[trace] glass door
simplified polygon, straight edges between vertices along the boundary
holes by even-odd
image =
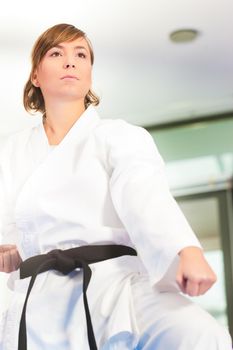
[[[196,194],[184,195],[176,197],[178,203],[201,243],[205,251],[205,256],[217,275],[218,279],[214,286],[204,295],[193,299],[214,316],[219,322],[228,327],[233,336],[233,280],[232,275],[233,267],[232,263],[233,249],[233,244],[232,217],[233,213],[232,202],[232,190],[229,188],[216,191]]]

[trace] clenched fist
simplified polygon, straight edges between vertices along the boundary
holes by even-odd
[[[176,280],[182,292],[187,294],[191,296],[198,296],[204,294],[216,281],[216,276],[206,260],[201,249],[194,247],[187,247],[182,250],[179,254],[180,256],[180,260],[176,278]]]
[[[14,245],[0,245],[0,272],[4,272],[9,273],[14,271],[18,269],[20,264],[22,260],[20,256],[16,246]]]

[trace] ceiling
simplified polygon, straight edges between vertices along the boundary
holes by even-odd
[[[156,0],[114,0],[91,0],[47,1],[33,2],[28,0],[8,1],[1,5],[0,28],[1,63],[0,68],[1,83],[0,90],[1,107],[0,124],[0,138],[37,121],[36,117],[29,117],[22,107],[22,91],[30,69],[30,54],[33,43],[44,30],[57,23],[71,23],[85,31],[93,43],[95,54],[95,63],[93,73],[93,88],[101,98],[101,103],[98,109],[103,118],[123,118],[133,123],[145,126],[201,116],[225,112],[233,110],[233,47],[232,43],[233,23],[232,19],[233,2],[229,0]],[[169,39],[170,31],[183,28],[193,28],[200,31],[199,38],[189,43],[172,43]]]

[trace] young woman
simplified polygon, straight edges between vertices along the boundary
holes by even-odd
[[[229,334],[208,314],[184,296],[181,292],[194,296],[204,294],[216,280],[216,276],[206,261],[198,241],[170,193],[165,179],[163,162],[151,137],[143,128],[131,125],[122,120],[101,120],[94,107],[100,101],[91,90],[94,55],[90,42],[82,31],[69,24],[59,24],[49,29],[39,37],[32,51],[32,70],[24,92],[24,105],[27,111],[39,111],[44,116],[38,126],[18,132],[9,138],[1,155],[1,185],[2,231],[5,244],[0,247],[0,270],[11,273],[11,287],[14,292],[10,307],[2,321],[2,350],[88,350],[122,350],[126,349],[161,350],[169,349],[176,350],[231,350],[231,340]]]

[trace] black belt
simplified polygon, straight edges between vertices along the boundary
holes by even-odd
[[[20,268],[20,279],[32,276],[30,282],[28,289],[23,308],[20,323],[18,343],[18,350],[27,350],[26,314],[26,308],[29,296],[36,278],[38,274],[53,269],[59,271],[65,275],[77,268],[83,268],[83,299],[85,310],[87,326],[88,339],[90,350],[97,350],[97,348],[88,305],[86,292],[91,278],[92,273],[89,264],[90,264],[126,255],[134,256],[138,254],[133,248],[122,245],[91,245],[89,246],[84,246],[63,250],[53,250],[46,254],[37,255],[30,258],[21,263]]]

